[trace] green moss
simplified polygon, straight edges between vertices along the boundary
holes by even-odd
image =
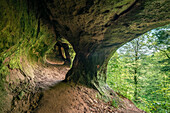
[[[3,113],[6,103],[5,105],[6,99],[7,98],[5,98],[7,94],[6,90],[5,89],[5,80],[6,82],[5,78],[7,74],[8,76],[9,72],[8,67],[4,65],[1,64],[3,63],[0,63],[0,79],[1,77],[0,84],[0,111],[2,111]],[[0,62],[3,62],[2,61],[1,56],[0,58]]]
[[[118,107],[119,104],[117,103],[119,102],[113,99],[111,102],[111,105],[115,107],[115,108],[119,108]]]
[[[20,0],[0,0],[0,16],[1,14],[0,23],[0,79],[1,77],[0,84],[0,111],[2,111],[1,108],[1,103],[5,102],[3,94],[4,95],[6,94],[5,87],[6,80],[6,76],[9,75],[9,68],[12,69],[16,69],[16,68],[21,70],[25,73],[30,73],[28,72],[24,72],[22,65],[23,66],[29,66],[24,64],[26,62],[21,62],[21,58],[25,58],[30,64],[31,65],[37,62],[43,62],[43,58],[46,52],[52,47],[55,42],[55,37],[52,31],[52,29],[43,23],[43,20],[37,18],[37,14],[41,14],[35,9],[37,8],[33,6],[32,10],[28,9],[28,6],[26,1]],[[23,67],[28,69],[24,71],[30,71],[32,70],[26,67],[25,67]],[[38,32],[38,26],[40,30]],[[40,24],[38,23],[40,20]]]
[[[18,97],[20,100],[24,97],[25,93],[24,91],[21,91],[18,96]]]

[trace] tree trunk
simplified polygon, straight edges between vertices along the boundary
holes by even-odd
[[[139,52],[139,45],[140,47],[139,42],[139,37],[136,41],[136,44],[134,45],[135,47],[134,46],[135,56],[135,62],[134,75],[134,82],[135,86],[134,95],[134,101],[137,102],[138,98],[138,89],[137,91],[138,87],[137,88],[138,84],[138,66]]]
[[[138,94],[138,90],[136,89],[138,89],[137,84],[138,86],[137,77],[137,72],[134,76],[134,82],[135,86],[134,95],[134,100],[136,103],[138,99],[138,95],[136,94]]]
[[[43,62],[43,60],[39,60],[39,58],[44,56],[45,52],[51,47],[51,43],[54,37],[59,35],[63,37],[69,41],[72,45],[76,53],[76,56],[72,68],[67,75],[66,78],[67,81],[72,81],[79,83],[98,89],[101,94],[109,94],[111,91],[106,84],[106,76],[107,64],[113,52],[124,43],[125,43],[154,28],[168,24],[170,23],[168,12],[169,14],[170,9],[168,0],[163,1],[161,0],[155,0],[151,1],[147,0],[121,0],[123,1],[115,0],[82,0],[78,1],[72,0],[28,0],[24,2],[22,0],[18,0],[15,3],[11,0],[8,1],[2,0],[0,4],[1,8],[0,13],[2,17],[0,19],[3,23],[0,28],[2,35],[0,35],[1,42],[0,46],[1,48],[0,52],[3,52],[3,57],[0,58],[1,65],[8,56],[11,61],[12,53],[16,52],[17,58],[12,58],[18,62],[16,63],[11,62],[14,69],[17,68],[21,69],[26,66],[22,67],[20,63],[20,56],[18,51],[21,47],[24,51],[24,55],[29,57],[30,61],[35,62]],[[68,55],[66,50],[66,60],[70,61],[70,56]],[[29,76],[34,76],[34,73],[28,73]],[[3,68],[1,68],[0,71],[4,72]],[[8,48],[8,54],[6,53]],[[64,49],[67,50],[67,47]]]

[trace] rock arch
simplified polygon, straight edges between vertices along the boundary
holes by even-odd
[[[170,23],[170,4],[169,0],[98,0],[23,0],[19,0],[15,1],[11,0],[0,0],[0,13],[2,17],[0,19],[0,69],[0,77],[4,78],[0,80],[0,84],[3,84],[6,76],[9,75],[9,69],[16,69],[20,70],[24,77],[32,78],[34,77],[33,68],[34,64],[43,63],[43,58],[45,54],[55,43],[59,37],[63,37],[71,43],[76,53],[72,68],[67,74],[65,81],[72,81],[76,83],[81,84],[97,89],[102,94],[110,95],[110,90],[106,84],[106,74],[107,64],[114,51],[123,44],[154,28],[165,25]],[[27,65],[26,61],[31,64],[32,65]],[[2,87],[0,91],[5,91]]]

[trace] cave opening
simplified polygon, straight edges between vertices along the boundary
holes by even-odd
[[[53,86],[58,83],[64,80],[68,71],[69,71],[72,66],[72,63],[74,59],[75,55],[75,54],[74,50],[72,46],[66,39],[62,38],[61,37],[59,41],[58,39],[49,50],[47,50],[43,58],[43,60],[44,64],[42,65],[37,66],[34,72],[34,80],[37,88],[44,89],[48,88],[49,87]]]
[[[167,104],[169,101],[165,98],[168,98],[168,86],[169,82],[167,81],[169,78],[169,64],[170,58],[169,56],[170,52],[169,48],[170,30],[170,23],[169,25],[163,26],[149,31],[135,39],[125,44],[119,48],[117,50],[114,54],[109,61],[107,68],[107,84],[116,92],[120,95],[121,95],[131,100],[135,103],[137,107],[147,112],[157,112],[161,110],[163,112],[167,112],[167,108],[168,108]]]
[[[167,14],[169,10],[169,4],[168,0],[163,1],[159,0],[152,1],[132,0],[114,1],[96,0],[90,3],[86,0],[78,1],[73,1],[67,0],[63,1],[57,0],[24,0],[26,1],[18,0],[15,2],[12,0],[1,0],[0,3],[1,24],[0,29],[0,79],[0,92],[2,95],[0,98],[0,109],[5,106],[5,109],[9,109],[13,111],[22,111],[22,106],[25,106],[25,103],[29,103],[28,110],[31,105],[30,98],[36,90],[47,88],[54,85],[60,80],[65,79],[66,83],[70,83],[69,80],[76,84],[80,84],[93,89],[97,90],[103,100],[109,101],[111,100],[110,95],[115,96],[114,100],[121,100],[106,83],[106,74],[108,62],[113,52],[114,51],[123,44],[156,27],[166,25],[169,21],[169,15]],[[72,52],[68,54],[70,50],[68,48],[69,44],[61,41],[57,34],[59,34],[69,41],[72,45],[76,53]],[[7,107],[4,103],[10,104]],[[17,108],[20,102],[21,106]],[[75,58],[71,58],[72,54]],[[4,99],[8,98],[8,102]],[[58,75],[64,75],[59,77]],[[25,98],[25,101],[21,100]]]

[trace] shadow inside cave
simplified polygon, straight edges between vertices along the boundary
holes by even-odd
[[[35,75],[34,79],[36,88],[41,89],[47,89],[52,86],[53,86],[58,83],[64,80],[67,73],[70,69],[71,63],[70,63],[66,60],[66,56],[64,48],[61,47],[60,51],[58,46],[54,46],[54,48],[49,52],[45,55],[44,60],[44,65],[38,65],[35,67],[34,74]]]

